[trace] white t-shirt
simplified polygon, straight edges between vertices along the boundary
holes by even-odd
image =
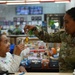
[[[21,57],[16,55],[13,55],[8,52],[7,51],[5,59],[4,57],[0,57],[0,71],[8,71],[9,73],[13,73],[18,71],[19,70],[19,66],[21,61]]]
[[[22,51],[20,55],[23,59],[24,57],[25,56],[28,54],[29,54],[30,50],[31,49],[27,47],[27,48]]]

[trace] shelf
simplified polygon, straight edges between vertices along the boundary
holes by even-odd
[[[7,35],[7,37],[15,39],[13,40],[16,45],[17,43],[17,38],[19,38],[20,37],[26,39],[24,38],[28,35]],[[36,36],[28,36],[29,40],[29,41],[36,40],[34,41],[39,40]]]

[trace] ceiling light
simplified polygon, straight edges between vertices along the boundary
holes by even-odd
[[[19,2],[25,2],[23,1],[5,1],[8,3],[14,2],[12,3]]]
[[[69,0],[55,0],[55,3],[69,3],[71,1]]]
[[[40,4],[40,2],[26,2],[28,3],[24,3],[27,4]]]
[[[14,5],[25,4],[24,2],[19,2],[21,3],[17,2],[19,3],[5,3],[8,5]]]
[[[6,1],[0,1],[0,4],[6,4]]]
[[[56,1],[58,2],[53,2],[56,3],[70,3],[70,1]]]
[[[20,5],[25,4],[40,4],[40,2],[26,2],[28,3],[22,2],[8,2],[5,4],[10,5],[17,5],[22,4]]]

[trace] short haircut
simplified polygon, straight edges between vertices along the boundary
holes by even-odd
[[[75,19],[75,7],[72,8],[66,11],[66,14],[70,15],[70,16],[74,21]]]

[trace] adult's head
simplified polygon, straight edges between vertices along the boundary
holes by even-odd
[[[66,11],[65,15],[64,16],[64,23],[65,31],[70,34],[73,35],[75,34],[75,7],[72,8]]]
[[[0,55],[1,57],[5,57],[6,56],[6,52],[9,52],[10,48],[10,44],[8,38],[5,34],[0,34]]]
[[[17,28],[20,26],[17,24],[14,26]]]

